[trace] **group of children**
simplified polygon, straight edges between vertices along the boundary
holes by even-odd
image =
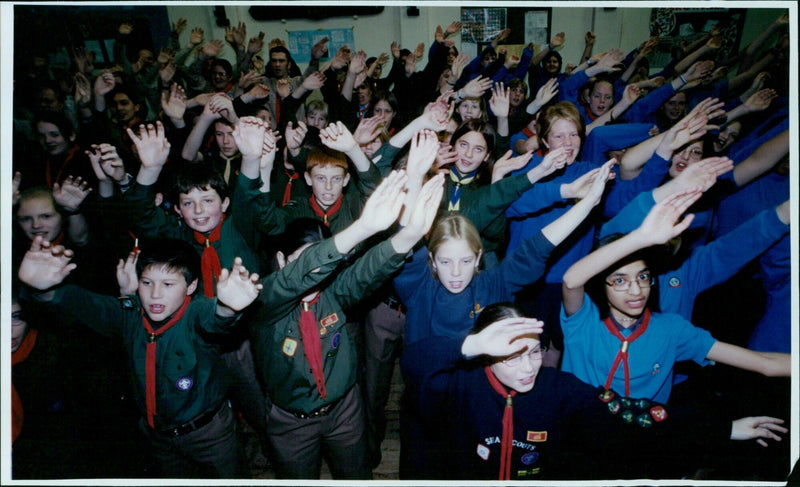
[[[780,441],[785,419],[714,411],[701,401],[670,401],[677,361],[718,362],[769,376],[791,376],[788,301],[781,301],[789,277],[788,95],[769,87],[779,70],[761,76],[786,48],[783,16],[726,66],[714,67],[722,26],[683,51],[656,77],[639,69],[659,38],[649,39],[627,56],[617,49],[592,56],[594,33],[586,33],[584,60],[564,74],[557,50],[567,38],[560,32],[537,54],[530,44],[518,59],[498,46],[509,33],[504,31],[471,63],[450,38],[460,32],[460,23],[437,27],[424,69],[416,71],[424,46],[412,52],[392,43],[390,74],[380,78],[388,53],[368,59],[364,51],[327,53],[327,38],[312,46],[310,67],[302,75],[280,39],[269,42],[269,60],[262,59],[264,33],[247,40],[244,23],[226,28],[226,40],[236,53],[235,68],[221,56],[222,40],[204,41],[203,29],[193,28],[187,46],[179,45],[186,20],[174,22],[172,41],[156,58],[144,47],[134,63],[125,62],[132,25],[119,26],[120,66],[94,71],[88,54],[76,50],[70,107],[31,107],[31,117],[19,121],[15,144],[14,229],[15,306],[50,332],[81,325],[108,339],[124,357],[125,374],[154,477],[247,477],[237,440],[237,423],[244,419],[255,430],[278,478],[319,478],[323,457],[336,479],[370,479],[381,458],[385,408],[394,362],[400,355],[405,387],[401,416],[401,479],[538,479],[692,474],[682,443],[695,440],[708,450],[732,440]],[[760,257],[770,319],[758,324],[749,348],[717,340],[690,321],[698,294],[733,277]],[[14,438],[25,438],[27,384],[21,375],[37,337],[13,323]],[[652,467],[647,456],[654,447],[673,461],[670,468]],[[780,37],[767,55],[755,57],[776,32]],[[740,225],[729,223],[744,205],[749,219]]]

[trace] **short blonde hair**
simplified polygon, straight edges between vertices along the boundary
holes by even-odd
[[[559,120],[564,119],[573,122],[578,129],[579,134],[581,141],[581,146],[583,146],[585,139],[585,125],[582,117],[576,106],[572,103],[567,101],[562,101],[554,104],[548,107],[538,118],[538,128],[537,135],[540,147],[546,147],[545,142],[554,123]]]

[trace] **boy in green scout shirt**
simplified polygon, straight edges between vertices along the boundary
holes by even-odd
[[[261,288],[257,274],[250,274],[237,256],[231,270],[222,269],[216,284],[216,299],[192,296],[198,286],[199,258],[188,243],[172,239],[159,239],[142,248],[136,266],[138,277],[138,294],[118,298],[93,293],[77,286],[60,284],[77,265],[69,262],[73,252],[36,237],[19,268],[19,279],[28,286],[34,300],[47,303],[60,313],[70,316],[104,336],[121,340],[125,351],[136,403],[141,415],[139,426],[148,443],[159,475],[166,477],[210,476],[233,477],[237,475],[236,441],[234,417],[225,398],[226,386],[220,360],[220,347],[211,341],[213,336],[230,332],[243,309],[255,300]]]
[[[260,173],[258,163],[262,153],[261,141],[266,128],[263,121],[254,117],[241,117],[233,136],[243,156],[239,184],[244,187],[245,199],[260,210],[256,217],[258,228],[265,234],[280,234],[289,222],[298,218],[313,218],[321,220],[334,233],[339,232],[358,219],[365,202],[381,181],[380,171],[365,155],[351,134],[341,122],[331,124],[320,132],[320,139],[325,147],[315,148],[310,151],[306,163],[306,170],[303,174],[305,181],[312,189],[312,195],[305,199],[290,201],[285,207],[278,207],[268,193],[274,156],[266,166],[262,165]],[[348,168],[347,157],[351,160],[355,169],[355,191],[343,192],[351,178]]]
[[[140,136],[128,129],[129,135],[135,144],[141,164],[135,183],[122,197],[131,213],[130,218],[135,224],[134,232],[141,237],[156,237],[177,238],[191,243],[201,258],[202,279],[199,284],[200,288],[207,297],[213,297],[214,283],[221,270],[220,262],[231,262],[235,256],[240,257],[247,268],[258,272],[258,258],[254,250],[255,242],[249,241],[239,229],[251,226],[246,222],[253,214],[242,204],[243,198],[234,193],[233,201],[228,196],[228,186],[221,175],[207,163],[190,163],[179,170],[175,186],[176,192],[175,210],[181,220],[171,218],[154,205],[154,185],[158,180],[169,154],[170,145],[165,136],[162,124],[158,121],[156,125],[140,126]]]
[[[319,478],[322,454],[327,456],[334,478],[371,479],[371,470],[365,458],[364,414],[361,395],[356,384],[357,363],[354,343],[345,326],[347,319],[344,310],[372,292],[401,266],[412,248],[431,226],[442,192],[443,176],[433,177],[406,211],[407,224],[389,239],[376,245],[344,270],[338,269],[343,256],[361,242],[389,227],[399,214],[405,195],[403,189],[406,179],[404,172],[392,172],[368,200],[359,219],[332,238],[323,240],[329,229],[315,219],[300,219],[289,225],[282,241],[283,250],[276,255],[280,270],[263,279],[264,290],[257,301],[255,317],[250,321],[251,340],[257,370],[273,404],[268,412],[268,430],[277,478]]]

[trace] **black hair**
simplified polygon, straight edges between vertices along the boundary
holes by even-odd
[[[211,63],[209,73],[210,76],[213,75],[213,68],[217,66],[221,67],[225,70],[227,77],[232,77],[233,69],[231,63],[225,59],[219,58],[215,58]]]
[[[279,45],[269,50],[269,55],[266,63],[265,70],[267,77],[275,77],[269,62],[271,58],[271,54],[279,52],[286,55],[287,59],[288,77],[294,77],[299,76],[302,74],[290,52],[286,47]]]
[[[479,314],[469,334],[472,335],[479,333],[490,325],[496,322],[507,318],[516,317],[526,317],[525,312],[519,307],[507,301],[495,303],[486,306]]]
[[[563,64],[563,60],[561,55],[558,51],[550,50],[542,59],[539,65],[543,68],[547,60],[551,57],[555,57],[558,61],[559,68],[558,70],[559,74],[562,70]]]
[[[200,256],[190,243],[182,240],[166,238],[158,238],[139,241],[141,250],[136,263],[137,276],[141,276],[144,270],[150,267],[164,267],[171,271],[179,271],[185,279],[188,287],[200,274]]]
[[[610,313],[606,291],[607,286],[606,279],[615,270],[634,262],[641,260],[645,263],[651,274],[655,278],[663,268],[665,246],[658,246],[638,250],[609,265],[602,271],[593,276],[585,286],[586,292],[597,306],[602,319],[608,317]],[[651,287],[649,296],[646,305],[651,311],[659,311],[659,298],[658,279],[656,278],[654,283]],[[593,250],[600,248],[622,238],[627,234],[615,233],[606,236],[597,241]]]
[[[222,201],[228,196],[228,187],[222,175],[215,169],[206,163],[198,162],[193,162],[185,165],[178,171],[174,188],[173,201],[178,202],[181,194],[187,194],[194,189],[205,191],[210,189],[216,191]]]
[[[34,130],[36,130],[36,126],[41,122],[54,124],[58,128],[62,136],[67,139],[76,134],[74,127],[70,120],[63,112],[54,110],[44,109],[46,110],[40,110],[34,115],[33,124]]]
[[[322,221],[312,218],[298,218],[286,225],[285,229],[277,245],[280,252],[287,256],[293,253],[299,248],[308,243],[315,243],[331,237],[331,231]]]
[[[487,160],[481,164],[476,179],[479,182],[490,181],[493,167],[495,160],[494,154],[495,146],[495,131],[491,124],[477,119],[473,119],[461,124],[453,133],[450,139],[450,145],[454,147],[459,138],[472,131],[474,131],[482,134],[486,143],[487,149],[489,156]]]

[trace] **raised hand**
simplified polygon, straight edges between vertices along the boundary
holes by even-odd
[[[612,170],[612,167],[618,162],[614,157],[605,163],[599,168],[595,169],[596,172],[591,183],[582,199],[590,202],[592,206],[596,206],[601,200],[607,182],[615,178],[615,174]]]
[[[344,124],[340,121],[338,121],[319,131],[322,144],[331,149],[346,153],[359,147],[353,136]]]
[[[190,47],[193,47],[203,43],[204,39],[204,30],[200,27],[195,27],[191,30],[190,37],[190,41],[189,43]]]
[[[116,85],[115,79],[112,73],[107,70],[103,70],[95,79],[93,87],[94,94],[99,97],[101,97],[105,95],[114,89]]]
[[[255,70],[251,70],[241,75],[239,80],[238,85],[243,91],[250,87],[258,83],[263,83],[266,77],[259,72]]]
[[[726,157],[710,157],[689,165],[674,179],[674,187],[681,190],[685,190],[698,187],[701,192],[705,192],[715,184],[719,176],[734,169],[732,160]]]
[[[446,39],[460,32],[462,26],[462,22],[458,21],[454,21],[445,29],[443,35],[445,40]]]
[[[771,101],[777,97],[777,92],[773,89],[762,89],[750,96],[744,103],[751,111],[758,111],[765,110],[770,105]]]
[[[81,72],[77,72],[74,76],[75,87],[74,92],[74,99],[77,106],[84,107],[88,105],[91,101],[92,87],[87,77]]]
[[[394,59],[399,59],[400,55],[400,49],[401,49],[400,45],[397,41],[393,41],[390,46],[390,50]]]
[[[300,120],[295,128],[292,122],[288,122],[284,135],[288,150],[296,150],[300,148],[308,130],[306,123]]]
[[[490,108],[496,117],[508,117],[510,106],[509,95],[510,97],[510,89],[503,86],[505,85],[501,82],[493,85],[491,89],[492,93],[489,103]]]
[[[60,245],[53,245],[41,236],[35,236],[30,248],[26,253],[19,267],[18,276],[21,282],[41,291],[46,290],[61,283],[71,271],[78,266],[70,261],[74,253]]]
[[[138,278],[136,270],[136,263],[138,259],[139,252],[134,250],[130,252],[125,260],[120,259],[116,267],[116,276],[118,285],[120,289],[120,296],[134,295],[137,291],[138,287]]]
[[[280,134],[276,131],[271,131],[269,129],[265,130],[262,142],[262,150],[259,165],[261,171],[266,173],[267,176],[270,174],[274,163],[275,156],[277,152],[277,142],[280,138]],[[268,184],[269,177],[266,178],[265,184]],[[265,121],[265,127],[267,125]]]
[[[158,70],[158,74],[161,82],[164,86],[168,85],[172,80],[174,76],[177,71],[177,64],[171,61],[160,66]]]
[[[321,88],[324,84],[326,79],[325,75],[321,72],[315,71],[305,78],[302,83],[302,87],[309,91]]]
[[[691,205],[699,199],[702,194],[698,187],[690,190],[682,191],[671,194],[654,205],[640,226],[635,231],[648,245],[656,245],[665,243],[679,235],[688,228],[694,217],[692,213],[680,220],[681,216],[688,210]]]
[[[523,341],[517,339],[527,337],[534,338],[543,331],[544,323],[538,319],[519,317],[512,317],[503,319],[491,324],[476,334],[470,335],[466,338],[462,346],[462,353],[468,356],[487,355],[497,357],[507,357],[525,351],[527,346]]]
[[[276,92],[281,99],[288,97],[291,93],[292,89],[292,85],[288,78],[284,78],[276,81],[275,88],[276,88]]]
[[[444,143],[440,143],[435,162],[435,169],[438,171],[448,171],[450,170],[444,167],[455,163],[458,159],[458,152],[453,149],[451,145]]]
[[[342,68],[347,65],[350,61],[351,56],[352,52],[348,46],[344,45],[339,48],[331,61],[331,68],[337,70]]]
[[[529,105],[526,110],[530,115],[534,114],[551,100],[558,92],[558,85],[557,78],[550,78],[547,82],[540,87],[535,96],[533,101]]]
[[[406,252],[412,249],[416,242],[428,233],[436,216],[443,194],[444,174],[437,174],[423,185],[411,207],[406,210],[409,214],[404,223],[404,228],[391,240],[396,251]]]
[[[255,160],[261,158],[264,135],[266,130],[265,122],[259,118],[251,116],[240,117],[236,124],[232,134],[239,150],[242,155],[242,160]]]
[[[405,171],[392,171],[381,183],[367,200],[361,215],[358,220],[359,225],[370,234],[376,233],[387,229],[398,217],[402,207],[405,195],[403,191],[407,178]]]
[[[177,21],[172,23],[172,32],[175,36],[179,36],[185,29],[188,23],[185,18],[178,18]]]
[[[499,181],[512,171],[520,169],[526,165],[531,158],[532,152],[530,151],[515,157],[511,157],[513,150],[508,150],[503,156],[496,161],[492,168],[492,183]],[[544,174],[537,177],[537,180],[544,176]],[[541,164],[537,166],[538,168]]]
[[[596,37],[593,31],[587,31],[584,37],[585,43],[585,45],[590,46],[594,45],[596,38]]]
[[[551,40],[549,44],[550,48],[553,49],[559,47],[564,44],[565,40],[565,34],[564,32],[560,32],[556,34],[555,34]]]
[[[736,420],[732,422],[731,440],[745,440],[756,439],[757,443],[765,448],[769,445],[763,439],[771,439],[777,441],[781,441],[781,437],[776,434],[776,432],[785,434],[788,433],[788,429],[780,425],[784,423],[782,419],[765,416],[758,417],[747,417]]]
[[[53,197],[57,205],[70,213],[75,213],[92,190],[86,181],[83,181],[81,177],[74,178],[70,175],[60,184],[57,182],[53,184]]]
[[[462,93],[463,97],[470,98],[480,97],[487,90],[491,88],[492,84],[491,79],[479,76],[469,81],[460,91]]]
[[[249,40],[247,48],[247,52],[252,55],[256,54],[262,50],[264,46],[264,41],[265,33],[260,31],[257,36],[253,37]]]
[[[132,33],[134,29],[134,27],[132,23],[128,22],[122,22],[118,28],[118,31],[120,35],[126,36]]]
[[[169,92],[162,92],[161,97],[161,106],[165,115],[171,119],[176,120],[183,119],[187,106],[187,102],[185,93],[183,87],[176,83],[172,83]]]
[[[423,58],[424,54],[424,50],[425,44],[423,43],[418,43],[413,52],[414,55],[417,62],[421,60]]]
[[[464,68],[468,65],[469,61],[469,57],[465,52],[460,52],[456,57],[453,62],[451,66],[451,72],[453,73],[455,80],[459,79],[462,73]]]
[[[365,63],[367,56],[365,52],[361,50],[352,55],[348,69],[349,72],[353,74],[358,74],[365,70]],[[353,86],[358,86],[357,84]]]
[[[269,96],[270,91],[271,92],[270,88],[266,85],[262,83],[254,84],[251,89],[246,93],[250,96],[255,100],[263,99]]]
[[[223,93],[216,93],[209,101],[206,107],[218,116],[220,116],[226,119],[232,123],[236,123],[238,118],[233,107],[233,102],[230,97]]]
[[[421,180],[430,170],[439,150],[439,142],[435,132],[431,130],[423,130],[417,134],[412,140],[406,165],[406,170],[410,180]]]
[[[91,151],[84,151],[89,158],[91,164],[95,174],[100,181],[109,180],[120,182],[124,180],[126,176],[123,162],[116,150],[115,146],[106,143],[100,144],[91,144]]]
[[[623,94],[623,98],[626,103],[630,105],[638,99],[641,94],[641,91],[637,85],[633,84],[630,84],[626,86]]]
[[[212,39],[206,43],[203,47],[201,51],[205,56],[210,57],[218,57],[222,51],[224,47],[223,42],[218,39]]]
[[[250,274],[243,264],[241,257],[235,257],[231,270],[226,269],[222,269],[216,285],[216,294],[218,302],[217,314],[225,314],[227,313],[220,313],[219,305],[223,306],[234,313],[241,311],[255,300],[263,286],[258,282],[259,276],[255,273]]]
[[[84,47],[76,47],[73,52],[73,58],[75,65],[76,71],[77,73],[88,74],[92,72],[93,66],[92,62],[87,51]]]
[[[151,124],[139,126],[139,133],[138,137],[129,127],[126,130],[129,136],[134,143],[143,168],[150,169],[160,169],[165,164],[169,154],[170,145],[166,138],[163,124],[158,120],[155,126]]]
[[[693,81],[702,79],[710,75],[714,68],[714,62],[710,60],[705,61],[698,61],[691,65],[686,72],[682,73],[687,82],[688,85]]]
[[[356,128],[353,136],[357,144],[361,146],[368,144],[374,140],[381,132],[383,128],[381,123],[383,120],[381,116],[375,116],[367,118],[367,116],[361,120]]]

